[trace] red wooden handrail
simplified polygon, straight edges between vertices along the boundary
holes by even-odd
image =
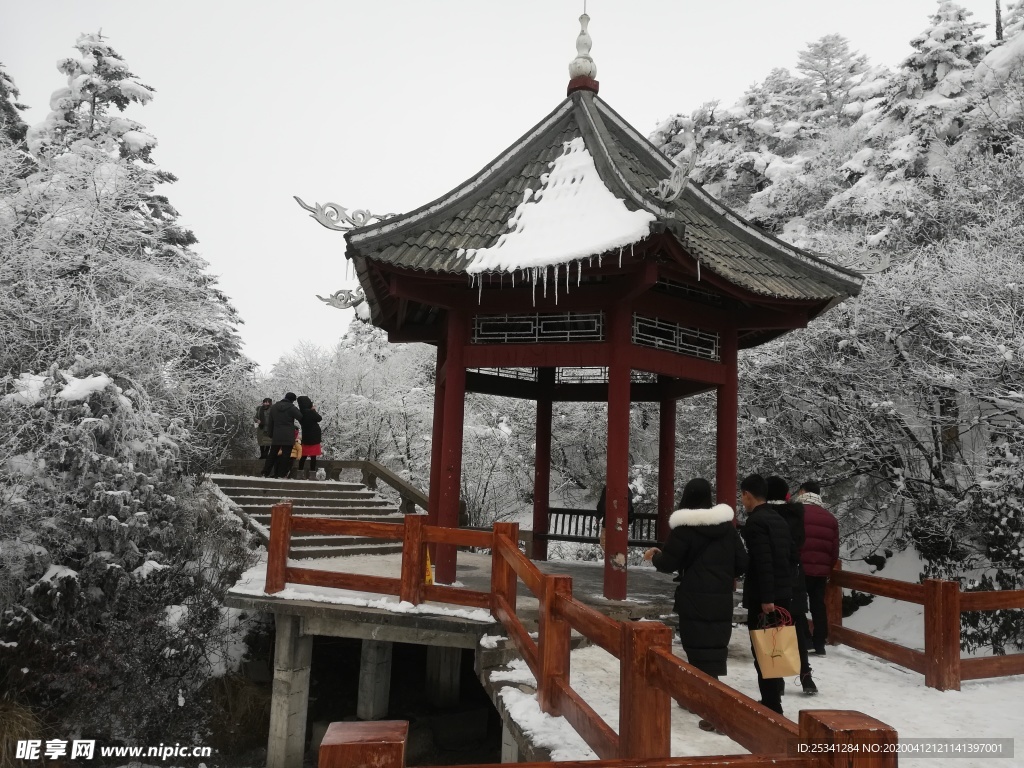
[[[857,649],[880,657],[925,675],[926,685],[941,690],[959,690],[962,680],[1024,674],[1024,653],[988,658],[960,658],[960,616],[965,611],[1024,609],[1024,590],[961,592],[958,582],[928,579],[921,583],[902,582],[872,575],[850,573],[841,569],[841,564],[837,564],[830,577],[825,593],[831,643],[842,642]],[[841,605],[843,588],[855,589],[867,593],[924,606],[924,652],[843,627]]]
[[[797,739],[799,732],[796,724],[759,703],[700,671],[667,650],[655,650],[651,655],[655,680],[687,709],[712,722],[743,747],[753,752],[766,753],[785,753],[788,745]]]
[[[424,515],[407,515],[403,524],[364,523],[293,516],[290,502],[273,507],[266,587],[268,595],[281,591],[288,582],[397,595],[415,604],[427,599],[490,609],[537,678],[538,703],[544,711],[565,717],[600,757],[621,759],[609,764],[625,768],[632,765],[780,765],[803,766],[832,764],[784,755],[786,746],[805,734],[790,722],[691,667],[672,654],[670,628],[654,622],[617,622],[572,598],[571,578],[545,575],[518,550],[518,525],[497,523],[491,532],[444,529],[427,525]],[[403,539],[401,579],[288,567],[287,552],[292,531],[300,530]],[[570,632],[574,629],[620,659],[620,726],[618,735],[572,688],[569,679]],[[772,751],[771,756],[669,760],[671,695],[714,722],[746,747]],[[490,593],[425,583],[425,553],[428,542],[491,548],[492,576]],[[811,721],[817,739],[836,733],[865,735],[864,717],[855,713],[818,713],[814,715],[836,715],[832,722],[822,718]],[[516,614],[517,585],[520,580],[538,599],[540,607],[538,641],[533,640]],[[895,732],[872,720],[873,738],[884,732],[895,739]]]

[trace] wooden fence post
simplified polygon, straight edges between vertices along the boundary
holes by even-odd
[[[941,690],[960,690],[960,592],[958,582],[927,579],[923,581],[925,593],[924,611],[925,637],[925,681],[927,686]]]
[[[636,622],[626,621],[621,624],[620,693],[619,722],[619,758],[639,759],[670,758],[671,726],[671,699],[668,693],[653,685],[651,668],[648,662],[648,650],[655,648],[662,648],[671,652],[672,630],[659,622]]]
[[[496,605],[495,597],[500,595],[505,598],[512,612],[516,610],[517,578],[515,572],[512,567],[498,552],[497,538],[500,536],[508,539],[513,547],[518,548],[518,523],[494,523],[493,530],[494,542],[492,548],[492,568],[491,581],[492,603],[492,614]]]
[[[553,716],[559,716],[558,681],[569,682],[570,664],[570,642],[571,628],[568,622],[558,616],[556,602],[562,597],[572,598],[572,578],[565,576],[544,576],[544,593],[541,598],[539,621],[539,655],[540,673],[537,678],[538,686],[538,702],[541,710]]]
[[[423,600],[423,588],[425,580],[425,548],[423,536],[426,516],[414,514],[407,514],[404,518],[403,550],[402,554],[401,573],[400,600],[418,606]]]
[[[828,618],[829,630],[833,627],[841,628],[843,623],[842,606],[842,588],[836,583],[834,578],[830,576],[825,589],[825,600],[826,614]],[[837,645],[839,642],[830,630],[827,642],[831,645]],[[842,570],[842,562],[836,561],[832,574]]]
[[[794,750],[796,757],[818,758],[816,764],[830,768],[898,768],[898,756],[896,752],[884,752],[885,746],[897,744],[898,736],[896,730],[882,722],[856,711],[814,710],[802,710],[799,714],[799,738]],[[836,745],[833,751],[827,751],[831,745]],[[817,753],[811,753],[811,749],[817,749]]]
[[[405,747],[408,735],[408,723],[404,721],[367,721],[363,722],[337,722],[331,723],[320,745],[318,768],[353,768],[361,766],[376,768],[405,768]]]
[[[273,594],[282,591],[286,583],[287,558],[290,547],[292,504],[290,500],[273,506],[271,512],[270,540],[268,546],[267,569],[264,593]]]

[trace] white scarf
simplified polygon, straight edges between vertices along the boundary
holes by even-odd
[[[825,508],[825,506],[819,494],[808,492],[804,492],[798,496],[796,500],[804,504],[810,504]]]

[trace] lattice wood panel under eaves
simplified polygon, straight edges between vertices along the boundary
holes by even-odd
[[[632,342],[637,345],[675,352],[716,362],[720,361],[719,333],[711,331],[707,331],[657,319],[633,314]]]
[[[475,344],[521,344],[563,342],[584,342],[603,341],[605,334],[604,313],[543,313],[519,315],[474,315],[471,341]]]

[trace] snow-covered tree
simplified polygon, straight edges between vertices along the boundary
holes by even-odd
[[[919,176],[943,164],[942,147],[958,140],[964,128],[966,111],[971,107],[971,87],[975,78],[975,69],[990,47],[981,41],[983,24],[969,21],[972,13],[951,0],[939,0],[939,8],[931,18],[931,26],[910,41],[914,51],[903,63],[895,78],[878,126],[873,130],[876,146],[880,150],[875,163],[890,183]]]
[[[17,101],[20,94],[12,79],[5,71],[1,62],[0,65],[0,134],[6,135],[11,142],[17,142],[24,138],[28,126],[22,119],[19,113],[27,107]]]
[[[1012,0],[1006,4],[1008,5],[1002,19],[1003,25],[1003,39],[1007,41],[1024,32],[1024,0]]]
[[[850,49],[849,41],[841,34],[829,34],[810,44],[798,54],[798,63],[796,68],[810,81],[816,95],[821,101],[824,108],[834,115],[840,115],[850,96],[850,91],[858,82],[859,76],[868,70],[868,58]]]
[[[157,186],[174,178],[152,165],[150,154],[157,141],[119,111],[148,102],[153,92],[134,80],[121,58],[96,34],[78,39],[79,57],[58,62],[68,84],[51,98],[52,113],[26,134],[31,155],[0,136],[0,372],[0,594],[0,678],[4,691],[72,730],[83,729],[102,738],[150,741],[194,734],[208,716],[198,693],[218,662],[227,625],[222,598],[246,558],[244,533],[187,475],[212,466],[240,420],[248,421],[248,405],[236,406],[233,393],[249,367],[239,354],[234,312],[190,247],[195,241]]]

